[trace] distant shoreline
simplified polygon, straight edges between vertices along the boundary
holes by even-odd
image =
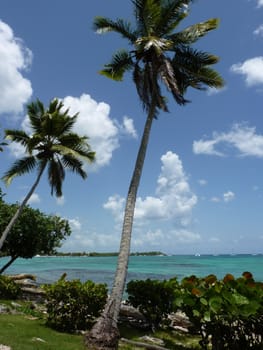
[[[58,252],[51,256],[80,256],[99,257],[107,257],[118,256],[118,252]],[[166,254],[162,252],[158,251],[152,251],[148,252],[134,252],[130,253],[130,256],[166,256]],[[42,256],[40,255],[39,255],[37,256]]]

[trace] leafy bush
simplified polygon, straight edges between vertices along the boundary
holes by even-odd
[[[0,275],[0,299],[16,299],[19,295],[21,293],[21,289],[19,285],[18,285],[12,280],[10,278],[6,276]]]
[[[107,289],[105,284],[96,284],[89,280],[84,283],[77,279],[70,281],[65,280],[65,276],[63,276],[55,283],[45,287],[47,302],[47,314],[48,312],[47,324],[51,327],[58,330],[68,332],[73,332],[79,330],[86,330],[91,326],[94,320],[101,312],[107,300]]]
[[[175,296],[178,291],[178,283],[176,279],[172,279],[168,281],[161,281],[148,279],[146,280],[135,280],[131,281],[127,284],[128,302],[133,306],[139,309],[139,310],[145,317],[153,329],[154,328],[158,328],[164,322],[170,312],[174,311],[174,302]]]
[[[212,349],[230,349],[234,350],[245,349],[262,349],[263,319],[263,283],[259,282],[255,282],[251,273],[245,272],[241,278],[236,279],[230,274],[226,275],[223,280],[217,280],[216,276],[210,275],[204,278],[199,278],[193,276],[183,279],[181,283],[181,295],[175,299],[175,305],[183,310],[201,334],[202,338],[200,343],[203,349],[211,348],[210,339],[212,344]]]

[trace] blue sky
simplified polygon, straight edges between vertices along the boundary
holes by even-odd
[[[263,0],[198,0],[190,7],[190,14],[180,28],[215,17],[220,18],[220,27],[199,41],[196,47],[220,56],[220,61],[215,67],[225,79],[225,87],[219,91],[209,90],[205,92],[189,90],[186,96],[192,102],[183,107],[178,106],[169,95],[170,113],[161,114],[154,123],[137,201],[132,243],[132,251],[160,250],[170,254],[218,253],[262,253],[263,241],[263,77]],[[2,136],[5,128],[28,128],[25,106],[37,97],[47,105],[54,97],[61,98],[72,113],[80,112],[75,131],[90,137],[90,144],[97,153],[97,163],[87,168],[89,175],[86,181],[67,173],[63,189],[64,197],[59,200],[51,196],[45,175],[29,203],[34,207],[49,213],[57,214],[69,220],[72,228],[72,234],[63,245],[62,251],[118,251],[124,203],[144,123],[145,117],[129,75],[120,84],[97,74],[103,65],[108,62],[115,50],[126,47],[125,41],[114,34],[98,35],[92,30],[92,23],[95,16],[132,19],[131,2],[127,0],[67,1],[62,0],[39,2],[36,7],[35,1],[3,0],[1,6],[0,29],[0,81],[1,85],[0,102],[0,128]],[[8,188],[0,184],[9,202],[21,201],[33,182],[36,174],[31,174],[14,180]],[[23,154],[23,150],[13,145],[0,154],[0,174],[4,173],[16,158]]]

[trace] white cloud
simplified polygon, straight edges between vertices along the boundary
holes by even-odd
[[[262,24],[255,30],[254,30],[253,34],[258,35],[263,37],[263,24]]]
[[[119,222],[122,220],[123,216],[123,210],[125,203],[125,198],[122,197],[116,194],[116,195],[111,196],[109,197],[107,202],[103,204],[103,207],[111,212],[115,218],[116,221]]]
[[[231,71],[235,73],[240,74],[245,76],[245,81],[248,87],[249,86],[259,85],[263,84],[263,56],[258,56],[260,57],[255,57],[247,60],[242,63],[238,63],[231,66]]]
[[[214,87],[209,87],[207,90],[207,95],[210,96],[216,95],[225,91],[228,88],[224,87],[219,89]]]
[[[200,154],[213,155],[222,156],[224,155],[220,152],[215,150],[215,146],[217,142],[216,140],[206,140],[200,139],[202,140],[194,141],[193,144],[193,152],[196,154]]]
[[[60,196],[62,197],[55,197],[55,198],[57,205],[62,206],[64,205],[66,201],[64,195]]]
[[[24,146],[21,145],[17,143],[13,142],[8,145],[8,150],[12,156],[14,156],[16,158],[20,158],[26,156],[25,150]]]
[[[201,154],[222,156],[224,154],[215,148],[220,145],[225,145],[230,146],[236,150],[240,156],[252,156],[262,158],[263,156],[263,135],[256,133],[256,127],[250,127],[245,124],[234,124],[230,131],[226,133],[218,133],[214,132],[212,135],[212,139],[208,140],[201,139],[193,142],[193,152],[196,154]]]
[[[106,234],[93,231],[81,231],[79,232],[73,231],[69,239],[67,239],[63,245],[63,251],[71,251],[69,252],[78,251],[83,251],[87,252],[96,251],[100,251],[100,250],[109,252],[110,251],[117,251],[119,244],[119,236],[115,236],[110,234]]]
[[[211,201],[215,203],[217,203],[221,201],[222,200],[218,197],[215,196],[211,198]]]
[[[224,193],[223,192],[222,197],[215,196],[211,198],[211,201],[215,203],[219,203],[219,202],[223,201],[227,203],[234,200],[235,199],[235,195],[234,192],[230,191]]]
[[[186,244],[194,243],[200,240],[201,238],[201,237],[198,233],[194,233],[186,230],[177,230],[179,231],[174,231],[173,234],[176,240],[181,243],[188,243]]]
[[[40,199],[39,195],[37,193],[33,193],[28,201],[28,204],[40,203],[41,200]]]
[[[96,102],[90,95],[84,94],[79,97],[66,96],[63,100],[65,107],[69,109],[69,113],[74,114],[79,113],[75,127],[75,132],[81,135],[85,135],[89,137],[89,142],[92,148],[96,153],[96,162],[95,167],[99,168],[108,164],[111,160],[113,151],[119,147],[118,136],[118,128],[109,116],[110,112],[110,106],[103,102]]]
[[[190,216],[193,208],[197,202],[197,198],[191,191],[185,174],[182,166],[182,162],[176,154],[170,151],[161,157],[162,164],[161,171],[157,181],[156,196],[147,196],[146,198],[138,197],[137,200],[135,210],[135,225],[141,225],[146,224],[154,220],[175,220],[182,225],[186,225],[188,222],[187,218]],[[104,208],[111,210],[112,213],[117,221],[121,219],[124,207],[124,199],[119,196],[111,196],[104,205]]]
[[[28,101],[32,94],[32,89],[30,81],[22,76],[21,72],[25,71],[30,67],[32,60],[32,53],[24,44],[21,39],[15,37],[11,28],[7,24],[0,20],[0,78],[1,91],[0,98],[0,113],[14,113],[16,114],[22,112],[24,104]]]
[[[76,219],[68,219],[68,221],[73,231],[74,230],[81,230],[82,225],[81,224],[81,223],[78,218],[74,218]]]
[[[136,139],[138,137],[137,132],[134,126],[133,119],[130,118],[126,116],[124,116],[123,119],[123,130],[125,134],[129,135],[134,138]]]
[[[93,169],[96,170],[110,163],[113,153],[119,146],[119,142],[120,134],[131,135],[134,139],[137,135],[137,134],[133,124],[133,120],[126,116],[123,119],[123,124],[121,125],[110,118],[110,106],[103,102],[98,102],[91,98],[91,96],[87,94],[83,94],[79,97],[66,96],[63,101],[66,110],[68,108],[71,115],[78,113],[78,117],[76,122],[74,131],[81,135],[85,135],[89,137],[88,141],[92,148],[96,153],[96,163],[89,166],[89,170]],[[25,155],[23,146],[14,143],[10,145],[10,152],[17,158]],[[26,116],[22,122],[21,126],[26,132],[30,134],[31,130],[28,116]]]
[[[199,179],[198,182],[200,186],[203,186],[207,185],[207,180],[203,179]]]
[[[262,7],[263,5],[263,0],[257,0],[257,5],[258,7]]]
[[[231,191],[229,191],[223,194],[223,198],[224,202],[229,202],[233,200],[234,200],[235,196],[235,194]]]

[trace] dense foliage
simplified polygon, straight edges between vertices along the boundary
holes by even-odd
[[[202,349],[224,350],[229,349],[233,350],[248,349],[263,349],[263,283],[254,281],[252,274],[248,272],[244,272],[241,278],[235,278],[231,274],[227,274],[221,281],[215,275],[210,275],[204,278],[199,278],[195,276],[191,276],[183,279],[180,283],[173,279],[166,281],[157,281],[153,280],[139,281],[132,281],[128,283],[127,289],[129,302],[134,306],[139,308],[149,322],[156,327],[162,326],[169,313],[177,311],[179,309],[184,312],[191,322],[193,326],[192,330],[201,335],[201,339],[200,344]]]
[[[262,349],[263,319],[263,283],[254,281],[252,274],[248,272],[244,272],[242,277],[236,279],[231,274],[227,274],[223,280],[218,280],[215,275],[210,275],[204,278],[197,278],[195,275],[184,279],[181,283],[181,296],[175,300],[176,306],[180,307],[187,315],[202,336],[201,344],[203,349],[208,349],[211,338],[212,345],[212,349],[229,349],[233,350],[254,348],[252,349]]]
[[[21,289],[19,285],[18,285],[12,280],[6,276],[0,276],[0,299],[15,299],[20,295],[21,291]]]
[[[107,289],[105,284],[96,284],[89,280],[83,283],[77,279],[71,281],[67,281],[64,274],[56,283],[44,287],[46,292],[47,304],[47,312],[48,316],[47,320],[47,324],[51,327],[58,330],[68,332],[74,332],[78,330],[87,330],[93,324],[94,320],[101,312],[107,300]]]
[[[14,261],[19,257],[24,258],[31,258],[38,254],[53,254],[57,248],[61,246],[61,242],[68,236],[70,235],[71,231],[68,221],[57,216],[47,215],[36,209],[26,206],[15,224],[12,228],[2,248],[2,255],[6,255],[11,257],[10,261],[0,269],[0,274]],[[17,204],[7,204],[1,197],[0,204],[0,232],[5,228],[9,221],[16,211],[18,206]]]
[[[143,314],[150,325],[154,329],[160,327],[167,317],[174,309],[175,294],[178,290],[178,283],[175,278],[168,281],[161,281],[148,279],[146,280],[137,280],[131,281],[127,284],[128,302],[133,306],[139,309],[139,311]]]

